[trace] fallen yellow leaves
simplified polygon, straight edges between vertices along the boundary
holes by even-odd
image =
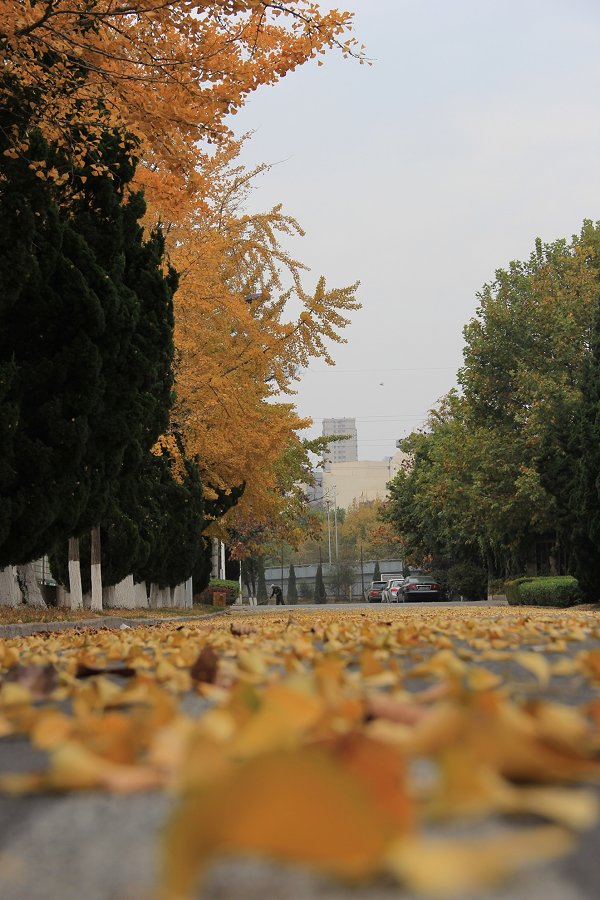
[[[391,875],[414,891],[431,894],[458,893],[487,885],[526,864],[569,851],[574,833],[590,827],[597,819],[597,795],[586,783],[600,779],[600,702],[588,696],[600,673],[600,628],[594,614],[489,612],[397,610],[381,621],[373,611],[246,615],[204,623],[93,634],[73,632],[0,642],[0,737],[21,735],[49,756],[44,772],[0,776],[0,790],[20,793],[43,790],[105,789],[121,793],[165,788],[175,793],[175,811],[165,833],[163,896],[169,900],[185,899],[214,858],[229,854],[256,854],[295,864],[301,863],[348,880]],[[431,828],[447,821],[493,823],[498,832],[481,838],[432,839]],[[557,690],[570,698],[570,705],[555,701]],[[531,826],[521,815],[551,824]]]

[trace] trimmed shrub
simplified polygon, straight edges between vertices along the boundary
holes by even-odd
[[[507,600],[510,605],[523,605],[524,601],[521,597],[519,590],[521,584],[532,581],[533,577],[524,576],[504,582],[504,590],[506,594]]]
[[[204,590],[194,596],[194,602],[207,605],[212,604],[212,592],[219,589],[226,590],[227,594],[227,606],[235,603],[239,594],[239,584],[237,581],[217,579],[212,579]]]
[[[582,593],[577,579],[572,576],[556,576],[552,577],[540,577],[523,582],[518,588],[522,603],[529,605],[561,607],[568,607],[581,601]]]

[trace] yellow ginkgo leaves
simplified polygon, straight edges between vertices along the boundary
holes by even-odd
[[[85,635],[75,632],[5,641],[0,654],[0,753],[3,736],[26,738],[49,759],[45,771],[1,776],[0,789],[12,792],[100,789],[121,793],[162,789],[172,792],[175,804],[162,842],[162,893],[167,900],[185,900],[213,861],[222,856],[258,856],[293,865],[301,864],[348,881],[391,876],[414,892],[457,895],[486,886],[526,865],[570,851],[578,834],[598,820],[597,794],[588,784],[600,780],[600,702],[589,697],[596,684],[600,626],[594,613],[537,611],[525,617],[510,610],[411,610],[339,612],[325,608],[312,613],[270,610],[200,623]],[[461,823],[461,836],[445,837],[448,822]],[[557,634],[569,651],[557,650]]]

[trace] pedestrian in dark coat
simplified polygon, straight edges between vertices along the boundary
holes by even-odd
[[[285,605],[284,603],[283,594],[281,588],[277,585],[273,585],[270,597],[276,597],[276,605]]]

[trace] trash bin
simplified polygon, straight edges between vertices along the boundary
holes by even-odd
[[[227,590],[212,590],[212,605],[216,607],[227,607]]]

